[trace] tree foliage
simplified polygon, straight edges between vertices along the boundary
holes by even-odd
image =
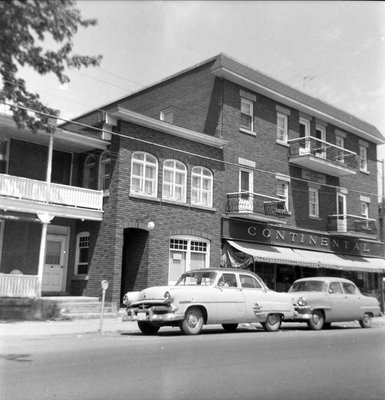
[[[78,68],[99,65],[102,56],[86,56],[73,53],[73,44],[72,39],[80,27],[87,27],[96,25],[96,19],[83,19],[79,10],[75,7],[76,2],[72,0],[14,0],[10,1],[0,1],[0,73],[3,85],[0,91],[0,102],[12,103],[11,110],[16,124],[20,127],[28,127],[35,131],[47,125],[48,119],[44,114],[59,115],[59,110],[55,110],[43,104],[38,93],[33,93],[28,90],[24,79],[18,77],[20,67],[30,67],[42,75],[54,73],[62,85],[70,81],[66,73],[66,68]],[[54,51],[47,48],[47,39],[57,47]],[[31,114],[27,108],[38,112]],[[25,108],[16,107],[17,105]]]

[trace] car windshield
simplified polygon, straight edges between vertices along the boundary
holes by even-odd
[[[176,284],[176,285],[181,286],[189,285],[190,286],[213,286],[217,275],[217,273],[212,271],[208,272],[202,271],[198,271],[200,272],[189,272],[182,275]]]
[[[302,281],[294,282],[294,283],[289,290],[289,292],[298,292],[303,291],[318,292],[322,292],[326,290],[326,283],[322,281],[318,281],[311,280],[307,281]]]

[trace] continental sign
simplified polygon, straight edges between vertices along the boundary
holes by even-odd
[[[325,252],[329,252],[365,256],[383,256],[384,252],[383,247],[383,243],[356,238],[339,236],[334,236],[284,227],[280,227],[257,222],[229,219],[224,218],[222,221],[222,237],[228,239],[237,240],[295,248],[301,248],[311,250],[317,250]]]

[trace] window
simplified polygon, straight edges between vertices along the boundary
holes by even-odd
[[[342,282],[343,287],[346,294],[351,295],[357,294],[356,293],[356,288],[353,284],[346,282]]]
[[[241,128],[245,129],[249,131],[253,131],[253,102],[249,100],[242,98],[241,99],[241,125],[240,123]]]
[[[360,170],[364,172],[367,172],[367,148],[363,146],[360,146]]]
[[[309,153],[310,151],[310,138],[309,140],[310,134],[310,121],[306,119],[302,118],[300,118],[299,125],[299,136],[301,139],[299,142],[300,152],[305,153]]]
[[[164,162],[163,175],[163,198],[175,201],[182,202],[186,202],[186,168],[184,164],[176,160],[168,160]]]
[[[248,275],[244,275],[240,274],[240,279],[242,288],[256,288],[260,289],[262,288],[259,282],[253,277]]]
[[[331,282],[330,285],[329,289],[329,293],[334,294],[343,294],[343,291],[340,283],[338,282]]]
[[[289,204],[288,200],[289,188],[289,182],[278,179],[277,178],[277,182],[276,191],[277,197],[282,198],[285,202],[285,206],[287,211],[289,211]]]
[[[184,272],[194,269],[207,268],[209,265],[209,242],[203,239],[194,237],[172,237],[170,240],[169,267],[169,284],[174,284]]]
[[[76,257],[75,272],[76,275],[88,275],[89,259],[90,236],[89,232],[82,232],[77,235]]]
[[[324,126],[316,125],[316,132],[315,130],[317,140],[315,146],[316,147],[315,151],[315,155],[322,158],[326,158],[326,130]]]
[[[103,152],[100,158],[100,179],[99,188],[104,191],[108,191],[110,183],[111,166],[111,162],[110,153],[108,152]]]
[[[212,207],[213,189],[213,177],[211,171],[206,168],[202,167],[193,167],[192,172],[191,203],[208,207]]]
[[[86,158],[84,166],[84,187],[87,188],[92,189],[96,189],[96,160],[94,155],[90,155]]]
[[[336,136],[336,146],[337,146],[341,149],[337,149],[337,154],[336,161],[341,162],[339,163],[344,163],[344,138],[341,136]]]
[[[0,138],[0,173],[7,173],[7,147],[8,149],[7,143],[7,139]]]
[[[170,109],[162,110],[160,113],[160,120],[171,124],[173,123],[173,109],[169,108]]]
[[[225,287],[237,287],[237,283],[236,276],[234,273],[223,273],[219,280],[218,281],[218,286]]]
[[[318,189],[310,188],[309,189],[309,216],[312,217],[319,217],[319,193]]]
[[[362,201],[361,204],[361,216],[365,217],[367,220],[369,217],[369,203],[364,201]]]
[[[287,142],[288,136],[288,116],[281,113],[277,113],[277,140],[283,142]]]
[[[131,188],[129,192],[146,196],[155,197],[157,196],[157,183],[158,167],[158,163],[156,158],[150,154],[141,152],[135,152],[132,157],[131,180]]]

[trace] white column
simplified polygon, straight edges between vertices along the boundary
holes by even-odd
[[[38,215],[39,218],[42,223],[42,228],[40,248],[39,256],[38,273],[38,297],[40,298],[41,297],[43,276],[45,261],[46,246],[47,230],[48,225],[53,218],[53,216],[48,214],[43,213]]]

